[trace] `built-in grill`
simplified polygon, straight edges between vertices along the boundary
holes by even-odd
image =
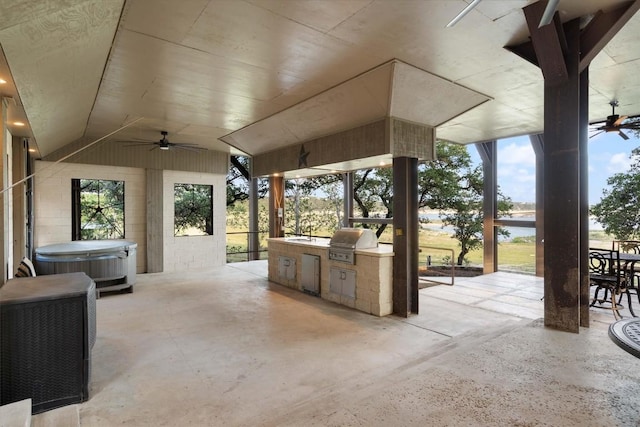
[[[342,228],[335,232],[330,241],[328,256],[330,260],[351,264],[355,264],[355,251],[359,249],[374,248],[378,246],[376,234],[371,229],[357,228]]]

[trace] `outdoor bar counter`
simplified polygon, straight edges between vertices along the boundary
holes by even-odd
[[[392,313],[392,290],[393,246],[380,243],[377,248],[355,249],[355,264],[347,263],[329,259],[329,247],[330,239],[324,238],[293,237],[291,238],[268,238],[269,269],[268,277],[270,281],[298,290],[319,296],[324,299],[378,316],[384,316]]]

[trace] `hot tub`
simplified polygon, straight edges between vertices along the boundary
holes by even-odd
[[[136,280],[136,257],[137,243],[125,240],[85,240],[54,244],[40,247],[35,249],[35,265],[37,273],[42,275],[76,272],[84,272],[96,282],[97,292],[127,289],[131,293]]]

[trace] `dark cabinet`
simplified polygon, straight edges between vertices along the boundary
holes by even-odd
[[[0,368],[0,405],[28,398],[32,399],[33,414],[66,405],[88,400],[91,363],[91,350],[96,339],[96,293],[95,282],[84,273],[70,273],[9,280],[0,290],[0,343],[1,347]]]

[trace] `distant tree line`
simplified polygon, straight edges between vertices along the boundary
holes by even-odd
[[[466,146],[439,141],[436,146],[436,159],[418,165],[418,208],[437,210],[444,226],[453,226],[454,236],[461,247],[457,260],[458,265],[462,265],[467,254],[482,245],[483,214],[482,210],[483,192],[483,178],[481,166],[473,166]],[[286,192],[293,204],[289,203],[286,212],[293,218],[285,218],[287,224],[293,223],[293,234],[305,234],[312,231],[314,225],[320,224],[325,228],[338,228],[342,221],[342,175],[326,175],[318,177],[286,181]],[[393,218],[393,169],[388,167],[362,170],[354,172],[354,201],[356,210],[362,218],[380,217]],[[236,201],[248,198],[248,169],[247,159],[237,158],[232,160],[232,166],[227,179],[227,206],[232,207]],[[501,216],[508,216],[513,205],[510,199],[498,193],[498,210]],[[322,211],[312,208],[310,195],[320,191],[329,203]],[[379,238],[385,230],[387,224],[364,225],[374,230]],[[267,180],[261,180],[259,187],[259,196],[264,198],[268,190]],[[499,234],[508,235],[508,231],[500,229]]]

